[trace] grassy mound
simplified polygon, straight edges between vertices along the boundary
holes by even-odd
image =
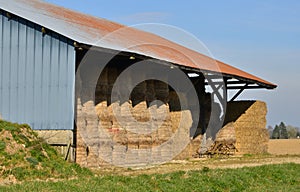
[[[84,175],[89,175],[92,173],[87,169],[82,168],[76,164],[65,162],[62,156],[57,153],[57,151],[37,136],[37,135],[28,125],[22,124],[16,124],[0,120],[0,183],[8,180],[12,183],[19,181],[40,179],[45,180],[51,178],[51,179],[66,178],[72,178]]]

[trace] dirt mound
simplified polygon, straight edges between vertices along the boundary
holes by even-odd
[[[78,173],[83,171],[78,165],[66,162],[64,160],[57,152],[57,151],[41,139],[38,136],[28,125],[22,124],[15,124],[5,121],[0,120],[0,184],[4,184],[15,183],[19,181],[28,180],[41,179],[74,177],[78,175]]]

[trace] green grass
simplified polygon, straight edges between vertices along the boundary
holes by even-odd
[[[187,172],[183,171],[165,174],[159,174],[132,176],[104,175],[106,176],[90,176],[79,179],[71,180],[66,180],[54,182],[25,182],[21,184],[3,187],[0,187],[0,191],[73,191],[173,191],[243,191],[287,191],[291,192],[296,191],[300,191],[300,165],[291,163],[290,164],[272,165],[267,165],[256,167],[251,167],[235,169],[217,169],[213,170],[206,168],[200,171],[191,171]]]
[[[28,125],[11,123],[9,122],[0,120],[0,178],[5,179],[9,177],[14,177],[18,181],[25,181],[38,179],[57,178],[61,178],[78,177],[93,174],[87,169],[82,168],[76,164],[66,162],[62,156],[58,154],[56,150],[41,139],[37,135]]]

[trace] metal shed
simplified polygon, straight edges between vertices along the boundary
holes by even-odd
[[[34,130],[73,130],[75,114],[75,75],[78,59],[82,58],[82,50],[89,50],[92,46],[97,47],[109,52],[120,52],[140,58],[151,58],[168,65],[174,65],[181,69],[200,73],[204,72],[213,77],[221,74],[224,78],[226,88],[239,90],[233,100],[245,89],[255,89],[259,88],[274,89],[276,85],[246,72],[165,39],[156,35],[106,20],[83,14],[38,0],[0,0],[0,89],[0,113],[5,120],[21,123],[28,123]],[[188,56],[182,58],[178,52]],[[158,47],[152,45],[163,45]],[[141,46],[131,46],[137,44]],[[214,62],[215,66],[210,64]]]
[[[124,50],[184,66],[197,69],[200,65],[202,70],[212,70],[205,63],[209,58],[199,53],[193,51],[152,34],[131,28],[127,28],[119,33],[120,39],[113,39],[105,38],[99,46],[95,40],[125,26],[102,19],[96,18],[36,0],[9,0],[11,1],[1,0],[1,16],[0,23],[1,53],[0,106],[0,110],[3,118],[15,122],[28,123],[35,129],[73,129],[74,109],[75,61],[76,50],[74,48],[74,41],[81,43],[83,45],[95,45],[110,49]],[[219,67],[222,73],[253,83],[265,88],[275,88],[275,85],[259,78],[218,61]],[[198,66],[183,58],[175,58],[172,51],[164,52],[146,45],[149,43],[156,43],[161,44],[161,42],[168,44],[175,49],[178,49],[196,59]],[[145,46],[137,50],[133,47],[129,51],[126,45],[139,40]],[[48,30],[45,35],[42,30]]]
[[[33,129],[73,129],[74,113],[74,94],[73,96],[75,81],[75,51],[73,46],[73,42],[65,37],[54,32],[50,32],[44,35],[42,31],[42,27],[20,17],[17,17],[1,9],[0,16],[0,41],[1,45],[0,50],[1,65],[0,70],[0,110],[3,118],[13,122],[27,123],[31,125]]]

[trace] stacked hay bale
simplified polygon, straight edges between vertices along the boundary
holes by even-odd
[[[182,124],[182,119],[184,122],[184,127],[179,134],[183,141],[190,138],[190,129],[192,122],[191,114],[181,110],[180,104],[177,94],[172,90],[170,91],[167,84],[160,81],[152,80],[142,82],[134,88],[129,99],[125,101],[118,101],[111,103],[110,99],[113,86],[120,73],[116,68],[106,68],[101,74],[96,87],[95,103],[92,101],[86,101],[82,102],[80,97],[77,102],[77,148],[76,161],[80,164],[87,167],[98,167],[116,163],[125,162],[133,162],[133,167],[136,156],[147,161],[150,157],[152,162],[159,161],[173,155],[177,149],[172,144],[173,140],[172,138]],[[169,147],[158,148],[167,143]],[[153,151],[150,155],[144,151],[147,150]],[[148,132],[143,133],[143,130],[151,130]]]
[[[215,141],[217,142],[232,143],[236,143],[236,137],[235,126],[233,122],[231,122],[227,124],[217,133]]]
[[[227,106],[227,111],[225,121],[225,125],[220,131],[217,135],[217,140],[222,141],[235,141],[235,146],[239,154],[253,154],[266,153],[269,139],[268,132],[266,128],[266,118],[267,108],[265,103],[261,101],[237,101],[233,102],[229,102]]]
[[[98,126],[98,119],[96,115],[94,114],[93,103],[92,101],[89,101],[81,105],[81,100],[77,100],[78,105],[77,106],[77,123],[76,121],[77,127],[77,133],[76,138],[77,136],[76,146],[77,144],[76,151],[76,162],[81,162],[79,163],[83,166],[88,166],[89,164],[93,164],[97,163],[95,158],[91,158],[90,149],[91,143],[95,143],[97,139],[97,130],[94,128]],[[86,141],[89,141],[89,146]]]
[[[190,142],[183,151],[174,158],[174,160],[184,160],[195,157],[198,157],[199,151],[199,147],[201,146],[202,142],[203,135],[198,135],[198,136],[190,140]]]
[[[236,132],[236,136],[237,140],[236,143],[236,147],[239,151],[239,153],[253,153],[251,154],[260,153],[266,153],[267,151],[268,143],[269,139],[268,132],[266,128],[266,118],[267,110],[266,103],[259,101],[257,101],[252,104],[244,114],[235,122]]]
[[[181,108],[177,94],[185,94],[183,93],[177,93],[166,84],[160,81],[152,80],[145,81],[136,86],[127,100],[119,100],[112,103],[110,99],[113,86],[121,71],[116,68],[105,68],[102,72],[97,84],[95,94],[95,102],[80,96],[77,102],[77,142],[76,161],[83,166],[92,167],[97,167],[112,164],[116,162],[133,162],[134,167],[134,158],[138,156],[144,158],[146,162],[150,157],[153,163],[167,157],[177,156],[175,159],[186,159],[191,157],[196,154],[202,142],[202,135],[197,135],[192,139],[190,133],[190,128],[196,116]],[[227,141],[234,142],[239,153],[262,153],[267,151],[268,134],[265,128],[266,124],[266,104],[259,101],[240,101],[228,103],[225,121],[225,127],[218,133],[216,141]],[[172,137],[178,132],[178,128],[182,126],[182,121],[184,121],[184,126],[179,135],[179,140],[190,140],[188,146],[179,154],[176,153],[177,146],[181,146],[181,143],[174,143],[164,148],[158,148],[166,143],[173,143]],[[142,151],[149,150],[153,152],[149,155]],[[143,132],[143,130],[151,130],[148,132]],[[123,89],[127,89],[126,84]],[[121,90],[119,94],[123,94]]]

